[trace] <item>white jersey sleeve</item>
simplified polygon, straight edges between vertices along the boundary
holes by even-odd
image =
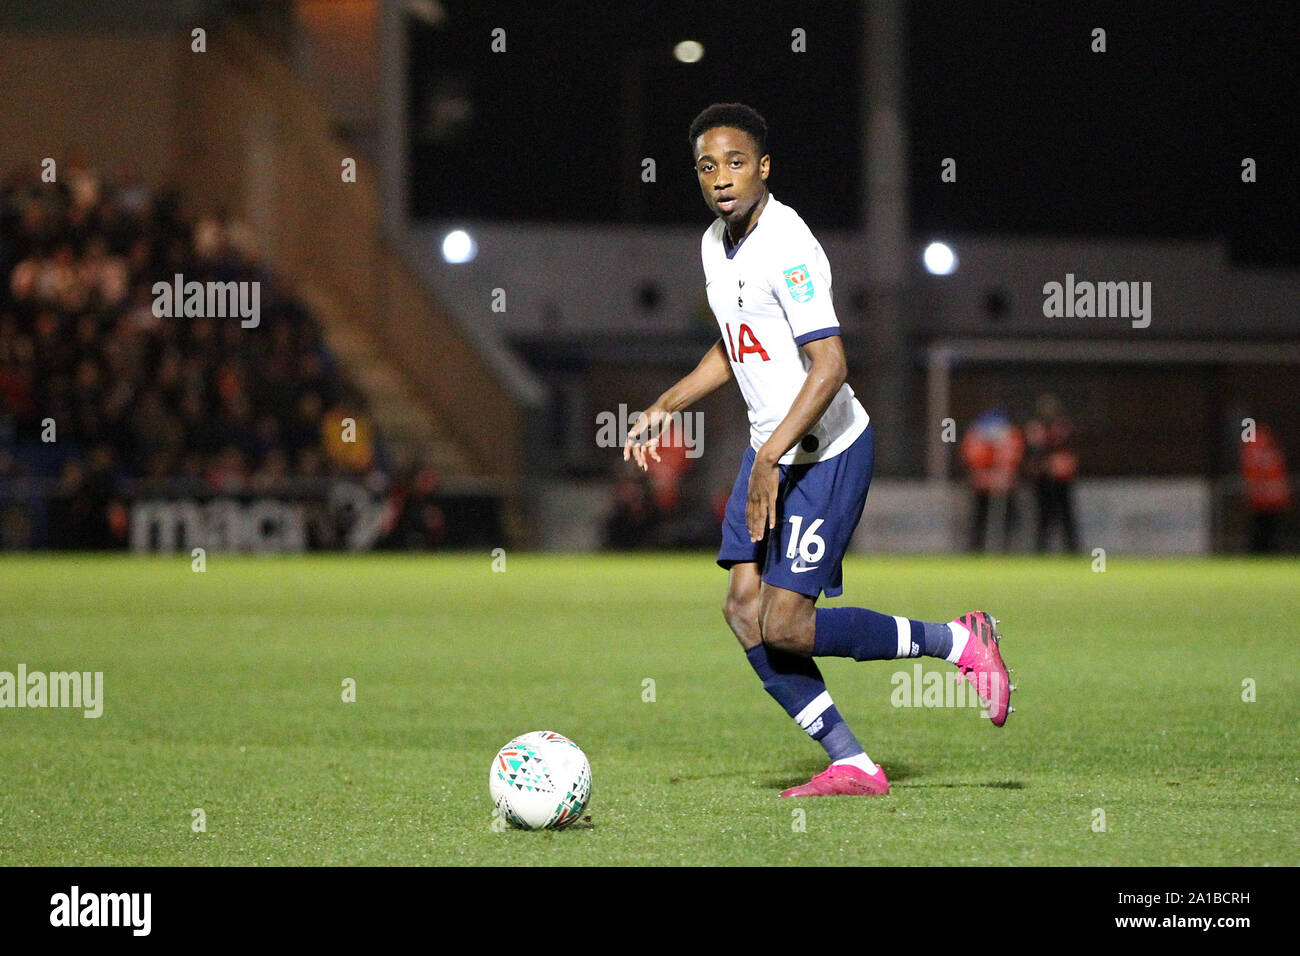
[[[789,228],[778,255],[770,256],[768,280],[772,293],[779,301],[789,324],[796,343],[801,346],[817,339],[839,334],[839,324],[834,310],[831,291],[831,274],[829,262],[820,245],[801,220],[793,217],[799,228]]]

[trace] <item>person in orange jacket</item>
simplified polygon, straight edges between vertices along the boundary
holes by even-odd
[[[1282,515],[1291,509],[1292,501],[1283,450],[1268,425],[1258,423],[1253,441],[1242,441],[1241,462],[1248,506],[1251,514],[1251,531],[1250,546],[1253,553],[1266,553],[1275,550],[1277,528]]]
[[[1015,495],[1018,474],[1024,451],[1024,437],[1020,428],[1014,424],[1005,409],[997,408],[985,412],[975,419],[963,438],[960,450],[962,459],[968,470],[975,501],[975,507],[971,533],[971,550],[976,551],[984,550],[990,511],[995,509],[1000,515],[996,525],[1001,531],[1000,545],[1004,551],[1016,524],[1017,514]]]
[[[1040,553],[1046,551],[1048,539],[1055,525],[1061,524],[1067,553],[1078,552],[1078,537],[1072,498],[1073,483],[1077,475],[1079,459],[1075,449],[1073,425],[1063,412],[1056,396],[1048,394],[1039,397],[1036,404],[1036,417],[1029,422],[1026,431],[1027,454],[1026,459],[1026,476],[1034,481],[1038,508],[1036,550]]]

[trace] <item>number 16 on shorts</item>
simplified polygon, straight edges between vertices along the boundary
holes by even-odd
[[[803,516],[793,515],[788,518],[791,524],[791,533],[785,555],[786,559],[792,559],[791,571],[799,573],[815,569],[825,552],[825,540],[816,533],[825,520],[820,517],[812,521],[806,529],[802,529]]]

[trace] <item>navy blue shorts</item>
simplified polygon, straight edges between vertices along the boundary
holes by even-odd
[[[717,563],[725,569],[742,562],[757,562],[763,582],[816,598],[823,592],[830,598],[842,594],[842,561],[862,513],[872,475],[874,456],[874,432],[870,423],[856,441],[834,458],[810,464],[779,466],[780,480],[776,526],[758,543],[751,542],[745,518],[748,484],[755,455],[753,447],[747,447],[726,508]]]

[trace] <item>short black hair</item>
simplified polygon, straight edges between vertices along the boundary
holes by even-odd
[[[693,155],[698,137],[708,130],[718,127],[729,127],[738,128],[748,133],[754,140],[758,148],[758,154],[760,158],[767,153],[768,126],[763,117],[751,107],[741,103],[714,103],[703,110],[692,122],[689,132],[689,140]]]

